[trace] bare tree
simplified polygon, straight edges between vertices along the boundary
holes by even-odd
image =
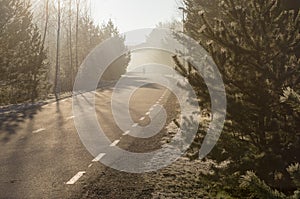
[[[60,52],[60,38],[61,20],[61,4],[60,0],[58,0],[57,4],[58,6],[58,11],[57,18],[58,16],[57,23],[57,39],[56,43],[57,47],[56,52],[56,65],[55,74],[54,91],[56,99],[57,100],[58,100],[59,92],[59,87],[58,89],[59,84],[59,80],[60,70],[59,60]]]
[[[72,41],[72,0],[69,0],[69,50],[70,62],[71,76],[70,81],[71,81],[70,85],[71,87],[74,82],[74,73],[73,62],[73,58]]]
[[[43,50],[44,49],[46,37],[48,29],[49,17],[49,0],[46,0],[45,5],[45,18],[44,31],[42,41],[42,45],[41,50]]]
[[[79,23],[79,14],[80,4],[80,0],[76,0],[76,23],[75,38],[76,36],[75,41],[76,39],[75,43],[76,47],[75,45],[75,62],[76,72],[77,72],[79,60],[78,62],[78,33],[79,29],[78,31]]]

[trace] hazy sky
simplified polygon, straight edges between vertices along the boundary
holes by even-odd
[[[91,0],[92,6],[92,14],[96,22],[100,24],[103,22],[106,22],[111,18],[121,32],[126,32],[132,30],[143,28],[153,28],[157,23],[165,21],[169,21],[173,19],[180,19],[181,16],[178,8],[180,0]]]

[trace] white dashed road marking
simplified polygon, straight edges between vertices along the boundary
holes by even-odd
[[[116,140],[111,144],[110,143],[111,148],[113,146],[116,146],[120,141],[121,140]]]
[[[94,91],[93,93],[98,96],[102,97],[99,93]]]
[[[99,155],[92,160],[92,162],[96,162],[103,158],[106,154],[104,153],[100,153]]]
[[[75,118],[75,116],[71,116],[66,118],[68,120],[70,120]]]
[[[146,118],[144,117],[142,117],[141,116],[140,121],[142,121]]]
[[[71,185],[76,183],[86,172],[85,171],[81,171],[79,172],[66,183],[66,184]]]
[[[125,132],[121,135],[125,135],[124,136],[129,134],[131,132],[129,130]]]
[[[80,171],[65,184],[71,185],[76,183],[86,172],[84,171]],[[163,94],[156,103],[157,104],[153,105],[145,115],[150,115],[150,112],[154,110],[154,107],[158,106],[158,105],[160,102],[164,97],[166,93],[165,91]],[[92,160],[92,162],[96,162],[103,158],[106,154],[104,153],[100,153],[99,155]],[[111,147],[115,146],[121,141],[119,140],[115,140],[114,142],[110,144]],[[35,131],[33,131],[33,133],[37,133],[45,130],[46,129],[42,128]],[[129,134],[130,132],[130,130],[128,130],[122,134],[124,136]],[[66,119],[69,120],[75,118],[75,116],[71,116]],[[138,125],[138,123],[135,123],[131,126],[133,127],[137,127]],[[100,96],[100,94],[95,91],[92,91],[92,93],[93,93]],[[142,121],[146,118],[141,116],[140,121]],[[89,164],[88,168],[92,167],[93,163]],[[93,106],[89,108],[91,109],[95,108]],[[67,99],[61,101],[65,102]],[[56,104],[56,102],[51,103],[54,104]],[[49,105],[44,105],[47,106]]]
[[[65,184],[71,185],[76,183],[86,172],[84,171],[80,171]],[[145,115],[150,115],[150,112],[153,111],[155,106],[159,106],[158,105],[165,95],[165,92],[159,99],[156,103],[157,104],[153,105]],[[99,155],[92,160],[92,162],[96,162],[102,159],[106,154],[104,153],[100,153]],[[121,141],[119,140],[115,140],[114,142],[110,144],[111,147],[115,146]],[[35,131],[33,131],[33,133],[37,133],[45,130],[46,129],[42,128]],[[128,130],[122,134],[124,136],[129,134],[130,132],[130,130]],[[70,120],[76,117],[73,116],[71,116],[65,119]],[[95,94],[99,96],[101,95],[95,91],[93,91],[91,92]],[[138,125],[138,123],[135,123],[131,126],[133,127],[137,127]],[[146,118],[141,116],[140,121],[142,121]],[[88,168],[92,167],[93,163],[89,164]],[[61,101],[63,102],[67,100],[68,99],[65,99]],[[93,106],[89,108],[91,109],[95,108]],[[56,102],[54,102],[51,104],[56,104]],[[47,105],[46,105],[44,106],[49,106]]]
[[[133,127],[137,127],[138,125],[138,123],[135,123],[131,126]]]
[[[42,128],[38,129],[32,132],[33,133],[38,133],[46,130],[44,129],[46,128]]]

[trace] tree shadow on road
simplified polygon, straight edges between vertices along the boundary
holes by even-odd
[[[28,119],[32,120],[35,116],[42,108],[42,104],[37,104],[39,105],[29,105],[21,108],[19,107],[14,107],[10,110],[8,111],[4,109],[0,109],[0,141],[4,143],[8,142],[10,140],[11,136],[16,134],[18,127],[19,129],[20,124],[26,122],[24,121]]]

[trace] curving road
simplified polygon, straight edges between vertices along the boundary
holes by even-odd
[[[36,106],[26,110],[12,111],[0,114],[0,198],[65,198],[72,197],[76,192],[80,192],[83,186],[88,183],[91,177],[100,173],[105,172],[106,167],[98,162],[105,154],[99,153],[98,157],[93,157],[82,144],[75,128],[72,107],[72,98],[66,98],[66,99],[41,106]],[[110,103],[112,92],[112,87],[107,87],[90,93],[80,94],[84,97],[95,93],[95,106],[98,119],[107,136],[111,141],[113,146],[117,146],[127,149],[130,147],[137,151],[144,151],[153,150],[153,146],[147,148],[144,144],[137,142],[125,132],[122,132],[115,123],[112,116]],[[162,104],[166,103],[169,94],[163,95],[167,89],[153,84],[149,85],[139,89],[132,97],[130,103],[130,111],[133,121],[137,123],[136,125],[146,125],[150,122],[146,112],[151,112],[151,107],[156,103]]]

